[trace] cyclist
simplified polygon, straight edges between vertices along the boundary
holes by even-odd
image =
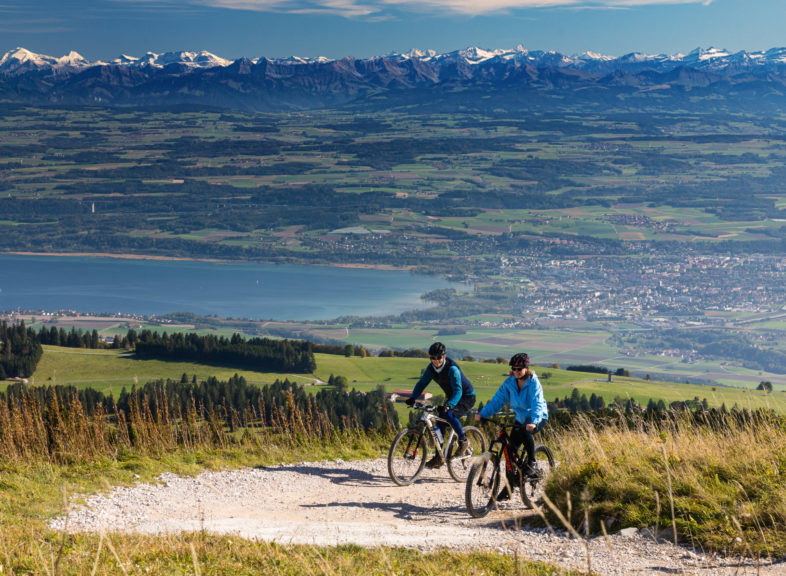
[[[446,346],[440,342],[434,342],[429,349],[430,364],[424,370],[411,395],[406,401],[409,406],[413,405],[421,393],[432,380],[436,381],[445,394],[445,404],[438,409],[440,416],[449,422],[459,439],[459,446],[456,456],[462,456],[467,453],[469,444],[459,419],[465,415],[471,409],[475,402],[475,391],[470,381],[463,373],[456,362],[446,356]],[[440,468],[444,463],[444,459],[438,451],[435,456],[426,463],[427,468]],[[447,427],[441,421],[438,425],[444,438]]]
[[[511,372],[490,401],[475,416],[475,420],[491,417],[507,403],[515,413],[516,426],[512,428],[510,438],[512,447],[515,453],[523,442],[526,452],[527,458],[522,467],[522,472],[526,478],[537,473],[534,455],[535,445],[533,435],[542,429],[548,419],[547,407],[542,388],[537,376],[529,367],[529,356],[525,353],[517,353],[512,356],[509,363]],[[511,498],[507,485],[500,493],[496,500],[505,500]],[[508,476],[508,480],[511,487],[518,485],[517,478]]]

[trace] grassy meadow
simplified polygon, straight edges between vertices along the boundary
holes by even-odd
[[[121,350],[94,350],[49,346],[44,346],[44,354],[30,382],[39,385],[73,385],[79,388],[93,388],[107,394],[111,392],[116,394],[123,388],[129,389],[134,385],[157,379],[180,379],[185,372],[190,379],[195,375],[200,381],[213,376],[224,381],[235,374],[243,376],[249,382],[262,384],[285,378],[302,384],[311,383],[315,380],[312,375],[274,374],[187,362],[170,362],[155,360],[137,360],[134,355]]]
[[[133,354],[116,350],[93,350],[44,346],[44,354],[30,382],[39,385],[73,385],[79,388],[92,388],[107,394],[117,395],[122,389],[159,379],[180,379],[185,373],[190,381],[195,374],[200,381],[212,376],[224,381],[236,373],[251,383],[263,384],[285,379],[305,385],[310,392],[320,389],[320,385],[308,386],[315,383],[327,382],[331,375],[346,377],[350,388],[367,391],[381,386],[387,391],[412,388],[429,361],[420,358],[358,357],[316,354],[317,368],[313,374],[279,374],[235,369],[229,366],[218,366],[195,363],[136,359]],[[626,400],[631,398],[645,406],[650,399],[664,401],[667,405],[672,402],[706,398],[710,407],[768,408],[786,414],[786,392],[777,389],[771,393],[745,388],[679,383],[615,376],[610,380],[604,375],[570,371],[544,366],[536,366],[547,400],[553,400],[571,395],[573,387],[588,397],[595,393],[609,403],[616,397]],[[459,363],[476,388],[478,401],[487,402],[507,375],[507,363],[466,361]],[[436,395],[441,391],[433,383],[428,390]]]

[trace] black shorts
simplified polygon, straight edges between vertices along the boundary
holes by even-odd
[[[476,400],[476,395],[471,395],[469,396],[462,396],[458,403],[451,411],[453,415],[457,418],[461,418],[466,415],[469,411],[474,405]]]

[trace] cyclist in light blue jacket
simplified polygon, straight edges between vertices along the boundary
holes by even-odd
[[[523,466],[522,471],[525,476],[536,473],[534,454],[535,444],[533,435],[542,429],[548,419],[547,407],[542,388],[537,376],[529,367],[529,356],[524,353],[516,353],[510,360],[511,374],[506,379],[492,398],[474,418],[478,421],[492,416],[508,403],[514,412],[517,425],[511,431],[511,444],[516,451],[523,442],[526,451],[527,459]],[[505,488],[497,500],[509,498],[509,494]]]

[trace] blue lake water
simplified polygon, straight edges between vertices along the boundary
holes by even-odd
[[[463,285],[449,282],[436,276],[413,275],[408,272],[310,266],[234,263],[230,264],[192,261],[164,261],[82,257],[0,255],[0,310],[73,310],[81,312],[138,314],[150,316],[176,312],[191,312],[199,315],[272,320],[324,320],[346,315],[381,316],[426,307],[419,296],[431,290],[452,287],[463,290]]]

